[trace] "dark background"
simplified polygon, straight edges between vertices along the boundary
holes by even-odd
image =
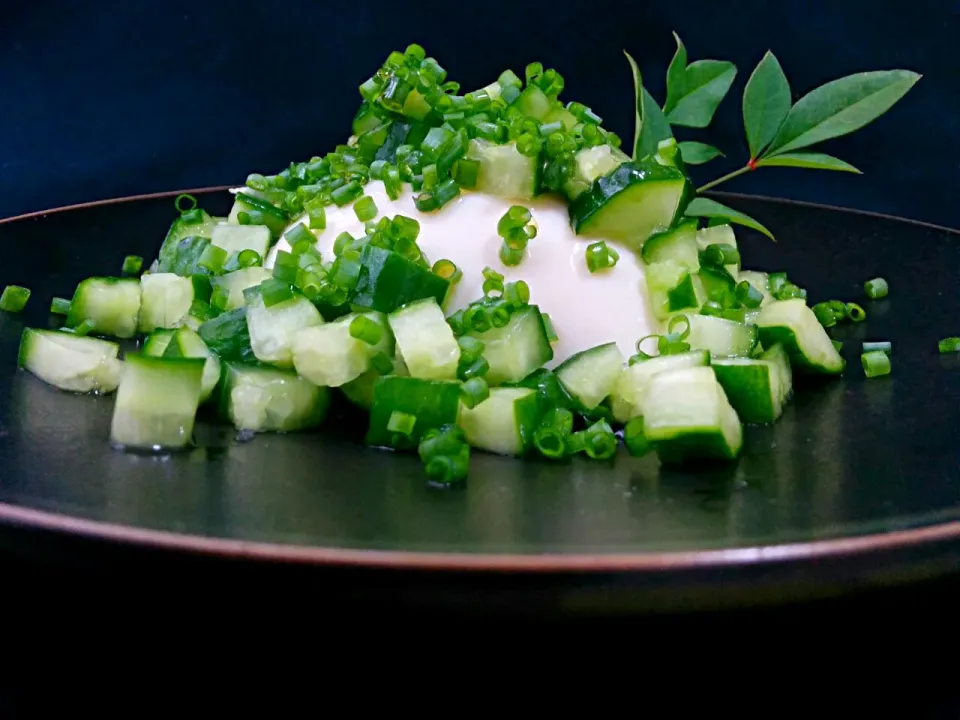
[[[468,89],[486,84],[508,65],[521,75],[526,62],[541,60],[567,77],[565,97],[589,103],[623,138],[632,137],[632,85],[622,48],[637,57],[652,93],[662,102],[665,70],[674,50],[671,29],[680,32],[692,59],[733,59],[741,70],[711,129],[684,133],[719,145],[729,156],[696,171],[697,180],[707,180],[742,164],[747,157],[739,115],[742,86],[766,48],[776,52],[797,96],[828,80],[865,69],[907,68],[925,75],[903,101],[872,126],[823,147],[864,170],[865,176],[792,169],[767,169],[732,182],[722,189],[796,198],[891,213],[960,228],[958,128],[960,4],[957,0],[842,2],[671,0],[667,2],[425,2],[324,2],[305,0],[205,2],[179,0],[94,2],[6,0],[0,30],[0,217],[67,204],[124,195],[241,182],[250,171],[274,172],[293,161],[324,153],[349,135],[349,122],[360,100],[357,87],[393,49],[417,40]]]

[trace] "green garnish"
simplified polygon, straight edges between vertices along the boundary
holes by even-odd
[[[13,313],[18,313],[23,311],[31,295],[31,291],[27,288],[20,286],[10,285],[5,287],[4,291],[0,297],[0,310]]]
[[[134,255],[129,255],[124,259],[122,267],[122,275],[129,276],[139,275],[142,269],[144,261],[142,257]]]
[[[938,349],[940,353],[949,353],[960,352],[960,337],[947,337],[938,341]]]
[[[600,241],[588,245],[585,252],[587,268],[590,273],[594,273],[598,271],[614,267],[617,263],[619,259],[619,253],[615,250],[607,246],[606,242]]]
[[[887,353],[882,350],[873,350],[875,351],[864,352],[861,356],[861,362],[866,377],[871,378],[891,374],[891,362]]]
[[[864,289],[865,293],[869,299],[874,300],[883,298],[888,295],[889,290],[887,281],[881,277],[868,280],[864,285]]]

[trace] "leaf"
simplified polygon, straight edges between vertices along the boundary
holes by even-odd
[[[769,50],[763,57],[749,78],[743,93],[742,110],[745,130],[751,157],[756,159],[775,137],[791,109],[791,93],[789,84],[776,57]]]
[[[710,199],[702,197],[696,197],[689,203],[685,211],[685,215],[695,217],[719,218],[759,231],[775,241],[773,234],[765,227],[757,221],[750,217]]]
[[[794,167],[827,170],[850,172],[858,174],[862,174],[860,170],[844,161],[826,154],[811,152],[796,152],[779,154],[759,160],[756,164],[757,167],[770,166]]]
[[[657,144],[662,140],[673,137],[672,132],[659,106],[642,84],[642,76],[636,63],[629,53],[624,51],[632,70],[634,83],[636,110],[633,155],[635,159],[641,158],[656,152]]]
[[[676,100],[684,95],[685,79],[687,64],[687,52],[679,36],[673,32],[677,47],[667,71],[667,100],[664,105],[664,111],[669,113],[675,106]]]
[[[737,71],[734,63],[714,60],[701,60],[688,65],[685,71],[679,97],[676,90],[672,94],[668,93],[666,118],[673,125],[697,128],[703,128],[709,125],[717,108],[729,90],[736,76]]]
[[[767,156],[799,149],[829,139],[848,134],[863,127],[883,114],[908,92],[921,76],[914,72],[903,70],[892,70],[857,73],[830,82],[808,93],[793,106],[776,136],[766,151]]]
[[[698,142],[690,141],[685,141],[678,144],[684,163],[690,165],[697,165],[706,163],[715,158],[725,156],[717,147]]]

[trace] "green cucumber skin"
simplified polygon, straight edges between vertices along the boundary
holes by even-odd
[[[430,429],[457,422],[459,414],[461,384],[456,381],[432,381],[408,377],[386,376],[379,379],[374,386],[366,444],[378,447],[391,447],[398,450],[415,450],[424,433]],[[394,443],[394,434],[386,428],[393,411],[399,411],[416,416],[417,421],[410,438],[399,438]]]
[[[690,272],[697,272],[700,268],[698,256],[699,248],[696,241],[697,220],[680,220],[675,228],[652,235],[644,243],[641,249],[641,257],[645,264],[652,264],[670,259],[674,260],[683,265]],[[683,248],[670,247],[683,244],[688,245],[687,252],[681,252]],[[684,255],[693,256],[684,262]]]
[[[736,459],[739,454],[739,449],[733,453],[718,433],[710,432],[690,432],[670,439],[655,441],[652,445],[662,465],[673,467],[699,465],[707,465],[718,462],[724,462]]]
[[[235,216],[233,211],[257,211],[262,213],[266,226],[270,229],[272,238],[276,241],[284,231],[290,220],[288,214],[273,204],[251,194],[243,192],[238,192],[235,197],[234,207],[231,211],[231,217]]]
[[[799,345],[794,331],[789,328],[777,326],[773,327],[762,327],[758,328],[760,343],[765,347],[771,347],[777,344],[781,344],[787,352],[791,363],[794,367],[812,374],[835,375],[841,375],[845,368],[845,362],[841,358],[841,363],[838,368],[827,368],[822,365],[809,362]]]
[[[130,339],[136,337],[138,331],[141,300],[140,279],[108,277],[89,277],[80,282],[74,294],[66,320],[66,327],[75,328],[88,318],[95,324],[90,334],[112,336],[122,339]],[[136,297],[136,307],[132,316],[116,312],[118,306],[111,304],[109,310],[114,316],[106,320],[102,315],[99,319],[88,316],[87,302],[84,298],[87,292],[102,292],[107,290],[118,295],[124,288]],[[132,291],[136,284],[136,292]]]
[[[190,236],[210,237],[213,228],[218,221],[201,209],[202,222],[189,224],[184,222],[182,218],[176,218],[171,225],[158,253],[158,264],[162,265],[171,261],[178,245],[182,240]]]
[[[409,260],[392,251],[367,244],[362,251],[360,274],[350,302],[357,307],[390,313],[413,301],[434,298],[441,307],[450,283],[431,272],[429,268]]]
[[[243,307],[223,314],[200,325],[198,333],[208,347],[224,361],[237,361],[247,363],[257,363],[256,358],[251,347],[247,322],[247,308]]]
[[[485,377],[490,386],[518,383],[553,359],[554,354],[539,307],[535,305],[529,305],[511,316],[509,323],[504,328],[495,328],[479,333],[472,330],[466,334],[480,340],[487,345],[484,355],[491,366]],[[527,361],[522,370],[515,368],[513,362],[516,358],[515,348],[520,341],[536,343],[535,354],[525,354]],[[502,338],[508,338],[506,347]]]
[[[776,371],[771,363],[759,361],[755,363],[725,365],[722,360],[712,364],[717,378],[724,390],[730,403],[736,411],[742,422],[753,424],[769,424],[774,422],[778,417],[777,408],[773,405],[771,373]]]
[[[597,179],[588,190],[579,195],[569,206],[568,211],[572,226],[576,235],[588,228],[592,219],[618,194],[632,185],[642,182],[684,181],[685,186],[681,198],[670,224],[674,226],[683,214],[693,195],[689,181],[679,169],[654,162],[644,162],[630,161],[619,165],[612,172]]]

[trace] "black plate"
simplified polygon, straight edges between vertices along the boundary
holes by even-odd
[[[112,400],[60,393],[16,369],[16,349],[23,324],[47,327],[50,298],[69,295],[85,275],[115,273],[129,252],[152,258],[174,214],[171,194],[82,206],[0,222],[0,241],[5,253],[0,282],[31,286],[34,295],[24,316],[0,313],[0,537],[7,548],[53,551],[87,559],[149,551],[152,558],[190,555],[250,564],[297,566],[300,573],[355,573],[371,582],[404,589],[404,597],[429,603],[440,586],[450,591],[508,593],[515,603],[540,602],[574,609],[703,606],[801,597],[943,573],[953,568],[960,541],[959,371],[954,358],[937,355],[937,338],[960,333],[958,289],[960,236],[947,229],[837,209],[728,195],[726,201],[755,216],[778,234],[777,245],[747,230],[740,234],[745,267],[786,271],[816,299],[861,300],[869,320],[837,330],[849,367],[843,380],[799,382],[795,398],[775,428],[748,428],[745,455],[736,465],[709,474],[661,471],[654,458],[552,465],[475,454],[465,488],[444,492],[427,488],[416,458],[366,449],[357,442],[362,430],[342,406],[323,432],[266,436],[238,444],[231,430],[199,424],[196,450],[159,460],[116,452],[107,444]],[[862,340],[893,341],[893,376],[865,381],[859,364],[859,345]],[[873,303],[862,301],[862,282],[878,274],[890,280],[891,299]],[[202,193],[201,204],[216,214],[226,213],[231,197],[220,189]]]

